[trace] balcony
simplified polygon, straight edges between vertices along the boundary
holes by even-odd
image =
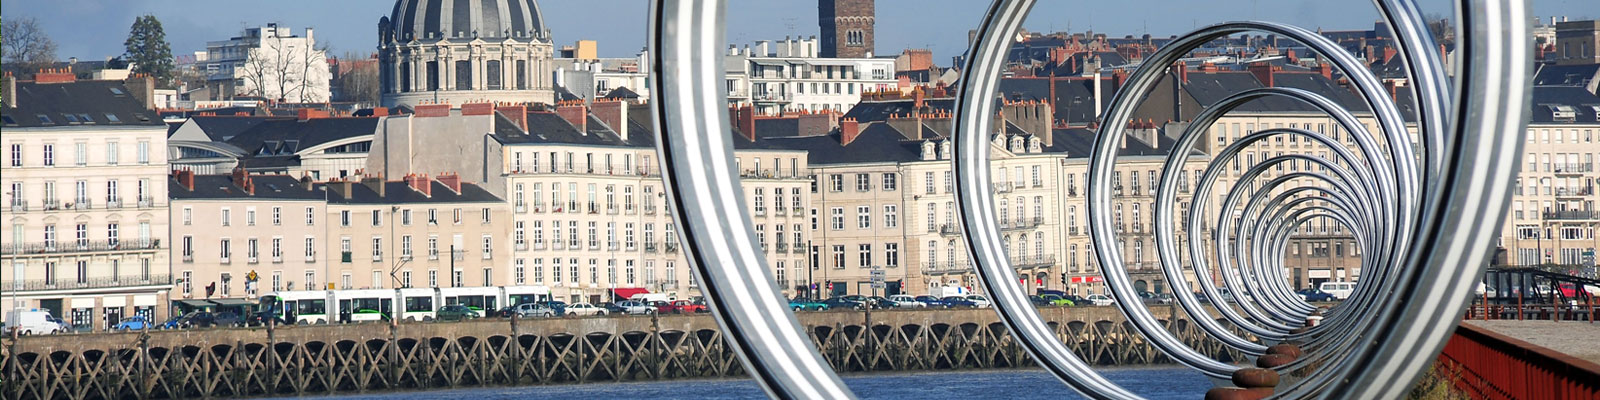
[[[600,247],[600,242],[597,240],[592,240],[588,242],[588,248],[592,250],[598,250]]]
[[[182,254],[182,262],[187,262],[185,263],[193,262],[194,260],[194,256],[192,252],[186,252]]]
[[[1580,197],[1593,196],[1595,193],[1592,187],[1558,187],[1554,189],[1554,195],[1557,197]]]
[[[786,216],[786,209],[782,207],[775,207],[773,210],[774,217],[775,216],[781,217]]]
[[[154,202],[152,197],[146,196],[140,196],[136,198],[138,208],[150,208],[154,207]]]
[[[950,236],[956,236],[961,234],[961,228],[955,224],[951,223],[939,225],[938,231],[941,235]]]
[[[1069,236],[1076,236],[1080,234],[1080,228],[1076,226],[1073,226],[1068,228]]]
[[[1595,171],[1594,170],[1593,164],[1581,163],[1557,163],[1552,165],[1552,169],[1555,174],[1566,175],[1590,173]]]
[[[745,179],[776,179],[780,177],[773,171],[769,170],[745,170],[740,173],[740,178]]]
[[[655,243],[644,243],[644,251],[648,253],[654,253],[658,251],[658,245]]]
[[[316,254],[314,251],[305,255],[305,261],[309,263],[317,261],[316,260]]]
[[[1590,210],[1563,210],[1561,211],[1552,211],[1543,213],[1543,219],[1548,220],[1570,220],[1574,221],[1591,220],[1600,220],[1600,211]]]
[[[25,280],[6,283],[6,290],[31,291],[54,290],[71,290],[100,289],[145,286],[168,286],[172,284],[171,274],[162,274],[160,275],[136,276],[102,277],[89,278],[82,280],[46,279]]]
[[[61,210],[61,205],[59,201],[55,199],[51,198],[46,198],[42,203],[42,210],[47,211]]]
[[[805,247],[802,243],[798,243],[798,242],[793,245],[791,249],[793,253],[805,253],[806,251]]]
[[[753,102],[760,103],[787,103],[792,102],[792,95],[788,93],[779,93],[769,92],[767,93],[760,93],[752,94],[751,98]]]
[[[635,207],[631,204],[627,204],[624,208],[624,213],[627,215],[636,215],[637,213],[637,208]]]
[[[16,243],[6,246],[0,247],[0,253],[7,255],[40,255],[55,254],[129,252],[160,249],[160,240],[138,241],[104,240],[91,241],[85,240],[70,242],[50,242]]]
[[[656,214],[657,207],[653,206],[647,206],[645,207],[644,208],[644,214],[647,215],[652,215]]]
[[[92,208],[92,203],[89,199],[86,198],[82,199],[77,199],[75,202],[68,204],[69,208],[76,210],[88,210]]]
[[[619,209],[613,205],[608,205],[606,208],[606,214],[609,215],[618,215],[619,213]]]
[[[759,208],[754,210],[754,216],[759,217],[765,217],[767,213],[765,209],[763,208]]]
[[[952,262],[925,262],[923,270],[925,274],[931,275],[958,274],[972,272],[966,260]]]
[[[793,207],[792,210],[792,214],[796,216],[801,216],[805,215],[804,208],[802,207]]]
[[[608,251],[614,251],[618,250],[619,246],[619,242],[615,241],[608,241],[606,246]]]
[[[26,202],[18,200],[13,200],[10,204],[10,210],[13,212],[23,212],[28,211],[28,206]]]
[[[544,203],[540,202],[532,203],[531,211],[534,213],[541,213],[545,212],[545,207]]]
[[[1009,182],[1002,183],[996,183],[992,184],[994,194],[995,193],[1008,193],[1013,191],[1014,187],[1013,183]]]
[[[546,243],[541,240],[539,241],[535,241],[532,246],[533,251],[534,250],[545,250],[547,247]]]
[[[383,257],[381,253],[377,254],[373,254],[371,258],[372,258],[372,261],[377,262],[382,261]]]
[[[777,246],[777,250],[776,251],[780,253],[787,252],[788,250],[788,244],[785,242],[779,242],[775,245]]]
[[[514,245],[515,250],[520,251],[524,251],[528,250],[528,243],[525,241],[517,241]]]
[[[514,206],[514,212],[520,214],[525,213],[528,211],[527,207],[525,203],[516,203]]]
[[[1049,267],[1055,264],[1055,255],[1037,255],[1035,256],[1028,256],[1013,258],[1011,260],[1014,268],[1034,268]]]
[[[669,242],[665,244],[665,252],[670,253],[675,253],[677,250],[678,244],[674,242]]]
[[[122,209],[122,200],[113,198],[107,200],[105,208],[110,209]]]
[[[552,249],[557,250],[564,250],[566,246],[564,241],[560,239],[556,239],[552,241]]]

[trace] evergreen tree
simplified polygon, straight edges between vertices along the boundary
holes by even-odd
[[[152,15],[137,17],[132,27],[129,36],[125,42],[126,52],[123,59],[134,66],[134,73],[146,74],[154,78],[158,85],[168,85],[172,80],[174,68],[174,60],[161,23]]]

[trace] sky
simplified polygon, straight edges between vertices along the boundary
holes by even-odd
[[[392,9],[393,0],[278,0],[268,1],[216,0],[14,0],[0,3],[3,18],[34,17],[58,44],[58,57],[96,60],[122,54],[122,43],[136,15],[153,14],[162,22],[175,56],[204,50],[205,43],[237,36],[243,28],[274,22],[296,29],[313,26],[317,41],[330,45],[334,56],[348,52],[371,53],[376,47],[377,20]],[[1217,22],[1250,19],[1278,21],[1313,29],[1340,30],[1369,29],[1378,15],[1371,5],[1349,0],[1149,0],[1085,1],[1041,0],[1023,27],[1032,31],[1093,31],[1116,36],[1149,34],[1159,37],[1181,34]],[[976,25],[987,2],[976,0],[878,0],[876,49],[880,55],[896,54],[907,48],[933,49],[938,65],[949,65],[950,59],[965,50],[968,30]],[[597,39],[602,57],[631,57],[644,47],[647,0],[544,0],[539,3],[557,47],[582,39]],[[816,3],[808,0],[728,0],[728,42],[742,45],[765,39],[780,40],[787,36],[806,37],[818,34]],[[1532,0],[1535,16],[1568,16],[1575,20],[1600,18],[1600,0]],[[1443,0],[1419,0],[1425,13],[1451,16],[1451,2]]]

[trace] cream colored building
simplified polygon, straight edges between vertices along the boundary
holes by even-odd
[[[1596,184],[1600,177],[1595,164],[1600,155],[1600,127],[1595,118],[1600,109],[1595,106],[1562,102],[1541,104],[1536,101],[1534,105],[1534,120],[1527,129],[1522,162],[1505,227],[1498,246],[1507,253],[1501,263],[1522,266],[1552,264],[1594,266],[1596,261],[1595,251],[1600,245],[1595,234],[1600,225],[1600,208],[1595,208],[1600,195],[1596,193]],[[1597,100],[1592,94],[1587,100]]]
[[[44,308],[81,329],[103,329],[132,314],[164,319],[172,278],[168,256],[167,173],[165,128],[149,105],[151,84],[146,80],[120,81],[75,81],[71,72],[38,74],[35,81],[5,81],[3,144],[4,222],[0,227],[0,301],[9,309]]]
[[[510,283],[510,211],[507,202],[480,186],[462,181],[455,175],[426,176],[414,174],[395,181],[370,176],[359,182],[349,180],[327,182],[327,230],[322,252],[327,259],[322,270],[306,269],[286,279],[285,289],[307,290],[501,286]]]
[[[518,283],[551,287],[557,298],[598,303],[612,301],[612,294],[646,290],[683,299],[700,294],[680,248],[658,168],[647,106],[615,101],[598,101],[591,105],[573,103],[561,105],[555,112],[534,111],[523,114],[526,131],[503,132],[494,138],[502,145],[500,154],[513,216],[511,226],[513,264],[520,271]],[[802,194],[809,184],[805,152],[764,146],[762,142],[736,139],[736,162],[741,173],[749,213],[756,225],[757,241],[764,246],[777,284],[791,293],[805,264],[804,248],[810,234],[804,228],[803,212],[810,200]]]
[[[170,191],[173,246],[170,252],[178,282],[172,299],[238,299],[253,300],[273,291],[305,289],[289,285],[309,273],[324,274],[329,258],[326,250],[329,226],[325,191],[322,186],[283,175],[247,175],[240,169],[231,175],[198,175],[185,171],[176,172],[169,182]]]

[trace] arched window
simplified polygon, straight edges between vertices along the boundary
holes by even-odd
[[[947,256],[954,268],[966,269],[965,263],[957,260],[956,253],[957,246],[955,240],[950,240],[947,244]]]

